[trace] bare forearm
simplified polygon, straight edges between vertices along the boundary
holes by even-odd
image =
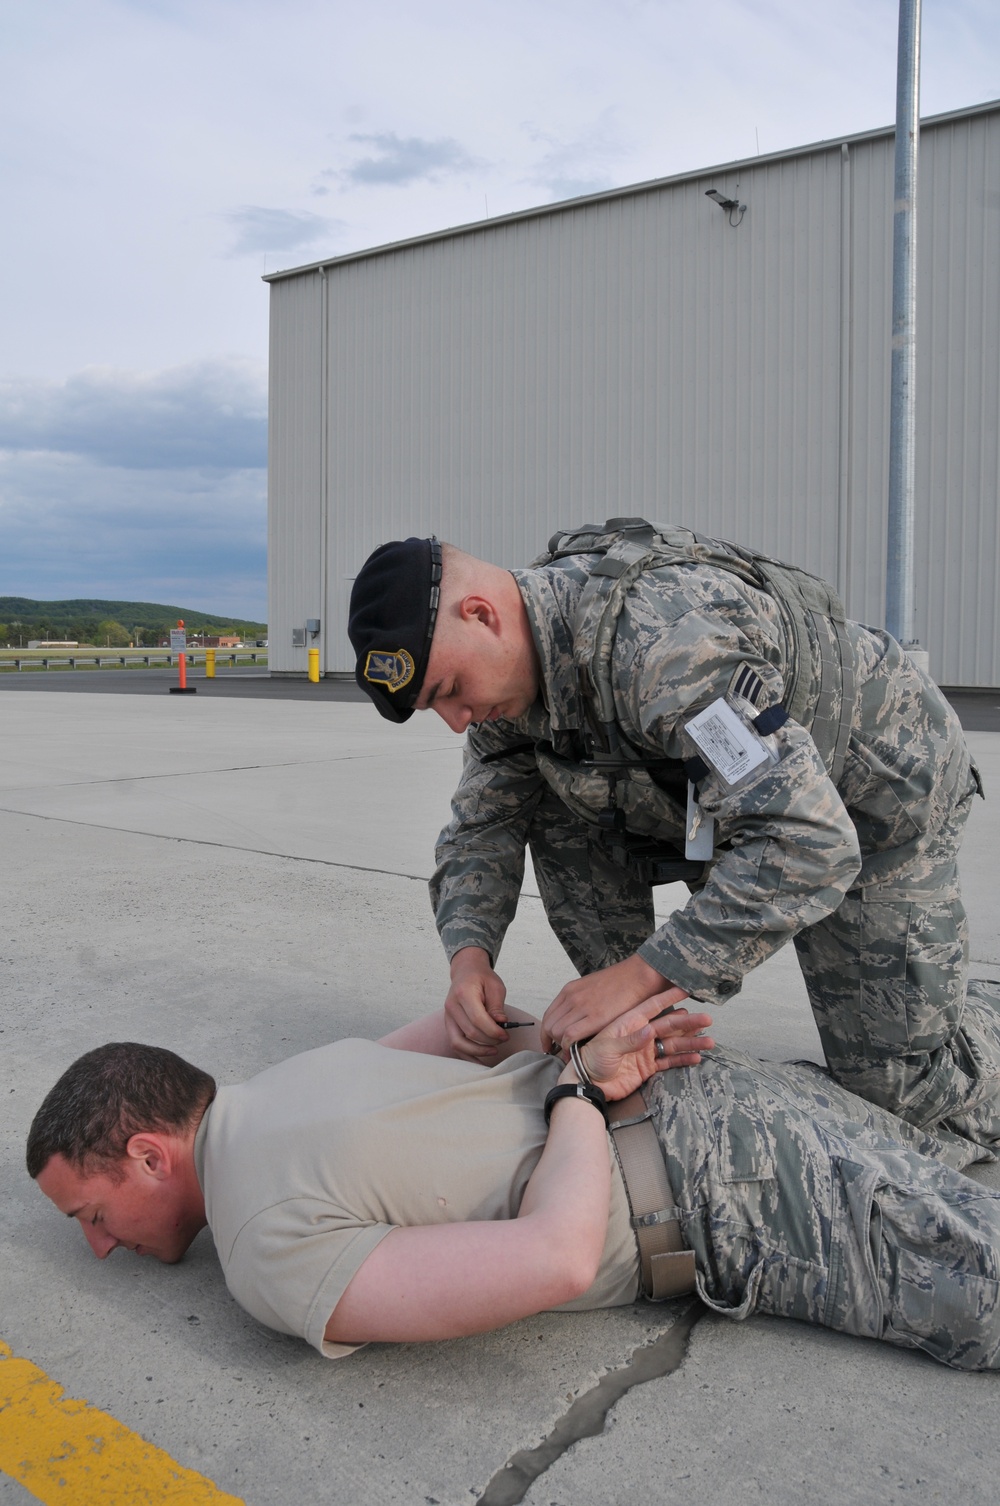
[[[610,1174],[605,1125],[599,1112],[585,1101],[569,1099],[555,1103],[548,1142],[526,1188],[518,1218],[512,1220],[398,1229],[378,1245],[352,1280],[326,1326],[326,1338],[338,1342],[407,1342],[458,1337],[497,1328],[581,1296],[596,1277],[606,1236],[610,1194]]]
[[[566,1271],[555,1255],[545,1225],[526,1219],[396,1229],[376,1247],[349,1285],[325,1327],[327,1341],[347,1343],[437,1341],[490,1331],[572,1300],[589,1286],[568,1280]]]
[[[532,1220],[540,1227],[542,1241],[552,1240],[552,1248],[572,1249],[581,1263],[580,1280],[589,1271],[584,1291],[594,1278],[604,1246],[610,1201],[610,1168],[605,1123],[595,1106],[583,1100],[566,1098],[553,1105],[549,1136],[543,1153],[527,1185],[517,1217]],[[577,1083],[575,1073],[568,1066],[560,1076],[560,1083]]]

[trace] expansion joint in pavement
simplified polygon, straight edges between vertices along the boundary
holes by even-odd
[[[534,1482],[574,1444],[582,1438],[597,1436],[603,1432],[608,1413],[621,1398],[635,1387],[670,1374],[679,1369],[686,1355],[692,1329],[706,1309],[696,1299],[679,1306],[672,1323],[657,1339],[636,1349],[626,1364],[604,1375],[597,1384],[577,1399],[544,1440],[533,1449],[516,1452],[491,1479],[478,1500],[479,1506],[518,1506]]]
[[[400,870],[388,869],[281,851],[273,848],[262,848],[222,841],[108,824],[103,822],[82,820],[58,815],[52,815],[11,807],[0,806],[0,813],[53,823],[132,836],[139,836],[155,840],[274,858],[281,860],[388,877],[397,877],[426,884],[428,880],[426,875],[407,873]]]

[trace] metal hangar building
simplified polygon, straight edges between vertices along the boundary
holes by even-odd
[[[626,513],[683,524],[802,564],[837,584],[852,617],[883,623],[888,456],[894,131],[888,128],[508,215],[270,275],[269,626],[271,673],[305,674],[308,646],[319,647],[321,674],[354,670],[345,624],[352,580],[369,551],[389,538],[434,533],[505,567],[529,562],[557,529]],[[1000,686],[1000,105],[999,101],[924,120],[921,125],[918,239],[916,628],[936,679],[947,686]]]

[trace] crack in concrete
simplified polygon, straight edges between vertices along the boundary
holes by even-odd
[[[427,874],[412,874],[397,870],[391,870],[284,852],[276,849],[259,848],[209,839],[203,839],[133,828],[40,813],[0,805],[0,814],[8,814],[91,830],[101,830],[112,834],[133,835],[161,841],[178,843],[234,852],[271,857],[290,862],[296,862],[380,876],[398,877],[427,884]],[[539,898],[527,894],[524,898]]]
[[[692,1300],[680,1310],[670,1328],[650,1344],[637,1348],[625,1365],[604,1375],[596,1385],[576,1400],[546,1438],[533,1449],[516,1452],[491,1479],[478,1499],[479,1506],[518,1506],[534,1482],[574,1444],[582,1438],[600,1435],[604,1429],[608,1413],[617,1402],[634,1387],[675,1372],[684,1361],[693,1328],[706,1309],[696,1300]]]
[[[92,779],[68,780],[52,784],[6,787],[4,797],[13,794],[35,795],[39,793],[84,788],[109,787],[120,784],[134,784],[174,779],[203,778],[240,772],[268,771],[289,768],[304,768],[350,761],[367,761],[387,755],[369,749],[352,754],[332,755],[311,759],[293,759],[282,761],[196,769],[181,769],[145,775],[123,775]],[[409,750],[416,755],[454,751],[452,742],[430,747]]]
[[[365,865],[347,863],[336,860],[284,852],[277,849],[260,848],[210,839],[202,839],[136,828],[131,828],[51,814],[47,814],[0,805],[0,815],[5,814],[115,834],[134,835],[161,841],[193,845],[226,851],[273,857],[284,861],[308,864],[379,876],[397,877],[426,884],[430,875],[409,873],[399,870],[391,870]],[[540,903],[540,895],[522,891],[521,900]]]

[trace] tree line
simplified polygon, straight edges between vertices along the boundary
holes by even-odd
[[[155,646],[169,636],[169,630],[175,623],[143,627],[136,625],[131,632],[113,618],[99,621],[79,621],[56,625],[46,621],[17,621],[10,623],[0,623],[0,643],[9,648],[24,647],[30,641],[41,640],[74,641],[83,646],[106,647]]]
[[[245,620],[226,619],[216,615],[147,603],[109,602],[35,602],[22,598],[0,598],[0,644],[10,648],[24,647],[32,640],[67,640],[94,647],[158,646],[182,618],[189,636],[204,633],[214,636],[232,634],[252,640],[268,636],[266,624]]]

